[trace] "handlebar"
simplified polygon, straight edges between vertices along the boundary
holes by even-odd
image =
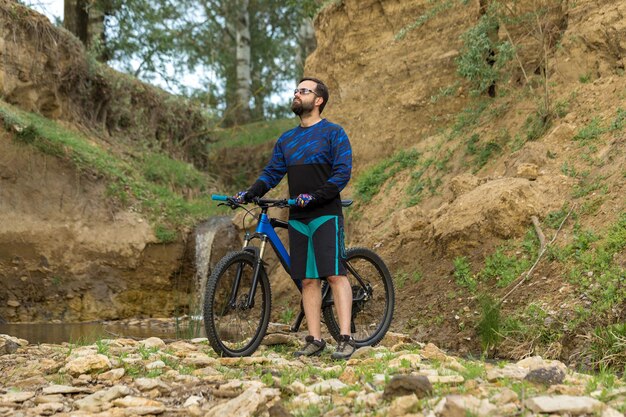
[[[260,206],[283,207],[297,207],[296,199],[266,199],[260,198],[253,201],[256,204]],[[230,206],[234,208],[244,204],[237,203],[231,196],[212,194],[210,199],[217,201],[221,201],[225,202]],[[342,200],[341,203],[343,207],[347,207],[353,204],[353,200]]]

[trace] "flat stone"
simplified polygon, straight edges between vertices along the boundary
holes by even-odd
[[[432,386],[427,377],[419,375],[396,375],[389,382],[385,388],[383,395],[383,400],[390,400],[396,397],[414,394],[419,398],[426,397],[432,393]]]
[[[524,402],[525,406],[537,413],[552,413],[577,415],[584,414],[592,414],[601,410],[605,405],[597,400],[590,397],[582,396],[556,395],[558,396],[539,396],[528,399]]]
[[[75,376],[83,374],[108,370],[112,367],[111,363],[107,356],[100,354],[94,354],[96,355],[81,356],[69,361],[64,368],[70,375]]]
[[[106,381],[113,382],[118,380],[122,378],[125,374],[125,369],[123,368],[114,368],[116,369],[111,369],[111,370],[98,375],[97,378],[100,381]]]
[[[447,355],[440,349],[432,343],[428,343],[421,351],[421,356],[425,359],[443,361],[447,360]]]
[[[32,412],[36,413],[36,415],[45,415],[43,416],[53,415],[60,412],[64,410],[65,407],[63,403],[59,402],[51,402],[49,403],[43,403],[38,405],[32,409]]]
[[[259,410],[263,407],[270,407],[275,400],[280,398],[280,390],[273,388],[267,388],[251,387],[245,391],[239,396],[212,408],[209,412],[205,414],[205,417],[222,417],[228,415],[243,417],[251,417],[257,415]]]
[[[507,378],[517,380],[523,380],[529,372],[528,368],[523,367],[513,364],[508,364],[503,367],[504,368],[494,367],[487,370],[487,380],[491,382],[501,379]]]
[[[9,392],[1,396],[0,397],[0,403],[21,403],[27,401],[35,396],[35,392],[25,391],[23,392]]]
[[[191,352],[196,351],[198,350],[198,346],[192,343],[189,343],[185,341],[177,341],[167,345],[168,348],[174,350],[177,356],[183,356],[188,353]]]
[[[82,411],[91,412],[98,412],[102,410],[103,406],[110,406],[109,404],[114,400],[131,394],[131,390],[129,387],[121,385],[117,385],[105,390],[98,391],[84,398],[75,401],[74,405]]]
[[[407,364],[411,369],[419,369],[422,358],[419,354],[403,354],[391,360],[388,365],[389,367],[398,368],[405,368]]]
[[[347,387],[347,385],[338,379],[331,379],[327,380],[324,380],[314,384],[309,387],[308,390],[316,393],[320,395],[339,391],[340,390]]]
[[[15,352],[19,349],[20,345],[12,340],[4,337],[4,335],[1,335],[0,340],[0,355],[16,353]]]
[[[303,408],[312,406],[317,405],[323,402],[325,402],[330,398],[327,396],[321,396],[313,392],[308,391],[300,394],[291,400],[290,404],[297,408]]]
[[[10,386],[17,388],[22,391],[26,391],[35,390],[40,387],[49,385],[49,381],[40,375],[30,377],[17,381]]]
[[[126,408],[142,408],[154,410],[150,413],[145,414],[156,414],[161,413],[165,410],[165,406],[161,402],[141,397],[133,396],[129,395],[122,398],[115,399],[113,402],[114,406]]]
[[[440,414],[440,417],[465,417],[469,415],[480,417],[486,417],[498,415],[498,408],[485,399],[480,399],[470,395],[451,395],[446,397],[445,404]]]
[[[388,331],[380,343],[381,346],[391,347],[400,343],[410,343],[413,341],[409,335],[390,331]]]
[[[162,369],[166,367],[166,365],[163,361],[159,360],[152,362],[147,364],[146,367],[147,370],[153,370]]]
[[[196,367],[196,368],[207,367],[209,366],[214,367],[220,364],[220,363],[217,359],[213,358],[202,352],[189,352],[186,357],[181,361],[185,365],[190,365]]]
[[[55,394],[51,395],[42,395],[35,397],[34,402],[36,404],[55,403],[59,403],[64,401],[64,396],[60,394]]]
[[[183,407],[186,408],[190,407],[194,405],[198,405],[203,401],[203,397],[195,395],[191,395],[191,396],[187,398],[187,400],[183,403]]]
[[[374,351],[375,351],[373,347],[369,346],[365,346],[358,349],[351,355],[351,359],[360,359],[369,358]]]
[[[466,380],[460,375],[426,375],[431,384],[439,383],[440,384],[448,384],[453,385],[457,384],[461,384]]]
[[[536,383],[547,385],[552,385],[559,384],[563,382],[565,378],[565,372],[560,368],[556,366],[546,367],[538,368],[530,370],[524,379],[531,382]]]
[[[80,393],[91,392],[91,390],[87,388],[83,387],[68,386],[62,385],[51,385],[42,389],[42,393],[47,395],[52,394],[71,394]]]
[[[155,348],[160,349],[164,349],[166,346],[165,342],[161,339],[157,337],[150,337],[139,342],[139,344],[146,348],[151,349]]]
[[[507,387],[503,387],[495,394],[491,400],[494,404],[498,405],[502,405],[514,402],[518,400],[518,396],[516,392]]]
[[[158,378],[137,378],[134,382],[138,390],[143,391],[148,391],[152,390],[157,389],[161,392],[171,392],[172,388],[167,384]]]
[[[388,417],[403,417],[407,415],[412,409],[418,406],[419,400],[415,394],[410,395],[402,396],[394,398],[391,403],[389,409],[388,413]]]

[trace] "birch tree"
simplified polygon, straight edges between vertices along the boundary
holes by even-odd
[[[237,123],[245,123],[250,121],[251,117],[250,101],[252,96],[251,63],[250,35],[249,0],[236,0],[236,20],[235,24],[236,30],[236,74],[237,84],[236,93],[237,101],[235,107],[236,116],[234,118]]]

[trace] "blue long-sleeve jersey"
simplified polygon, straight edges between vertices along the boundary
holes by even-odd
[[[293,207],[290,211],[290,219],[298,219],[316,217],[323,215],[341,215],[342,211],[341,206],[340,191],[344,189],[350,179],[352,166],[352,151],[348,137],[341,126],[323,119],[311,127],[298,126],[282,134],[274,146],[273,153],[270,161],[251,190],[256,195],[263,195],[270,189],[275,187],[287,173],[290,198],[294,198],[303,193],[314,195],[314,202],[303,209]]]

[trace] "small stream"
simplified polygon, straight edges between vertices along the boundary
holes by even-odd
[[[236,240],[236,232],[229,217],[223,216],[216,216],[198,225],[194,231],[195,247],[195,274],[193,281],[190,310],[191,317],[164,319],[134,319],[119,321],[101,321],[74,323],[0,323],[0,334],[5,334],[27,340],[32,344],[42,343],[59,344],[66,342],[83,344],[92,343],[98,340],[129,337],[138,338],[158,337],[164,339],[189,339],[197,337],[205,337],[204,327],[202,322],[203,300],[207,277],[211,271],[211,263],[217,261],[213,248],[216,235],[219,234],[221,241],[228,242]],[[221,251],[217,256],[221,256]]]
[[[158,337],[164,339],[176,339],[194,337],[204,337],[204,332],[201,325],[193,325],[193,332],[189,330],[192,326],[185,325],[184,327],[152,325],[148,323],[144,325],[130,325],[122,323],[108,322],[88,322],[86,323],[18,323],[0,324],[0,334],[5,334],[27,340],[32,344],[42,343],[59,344],[64,342],[82,344],[89,344],[101,339],[109,339],[129,337],[136,338]]]

